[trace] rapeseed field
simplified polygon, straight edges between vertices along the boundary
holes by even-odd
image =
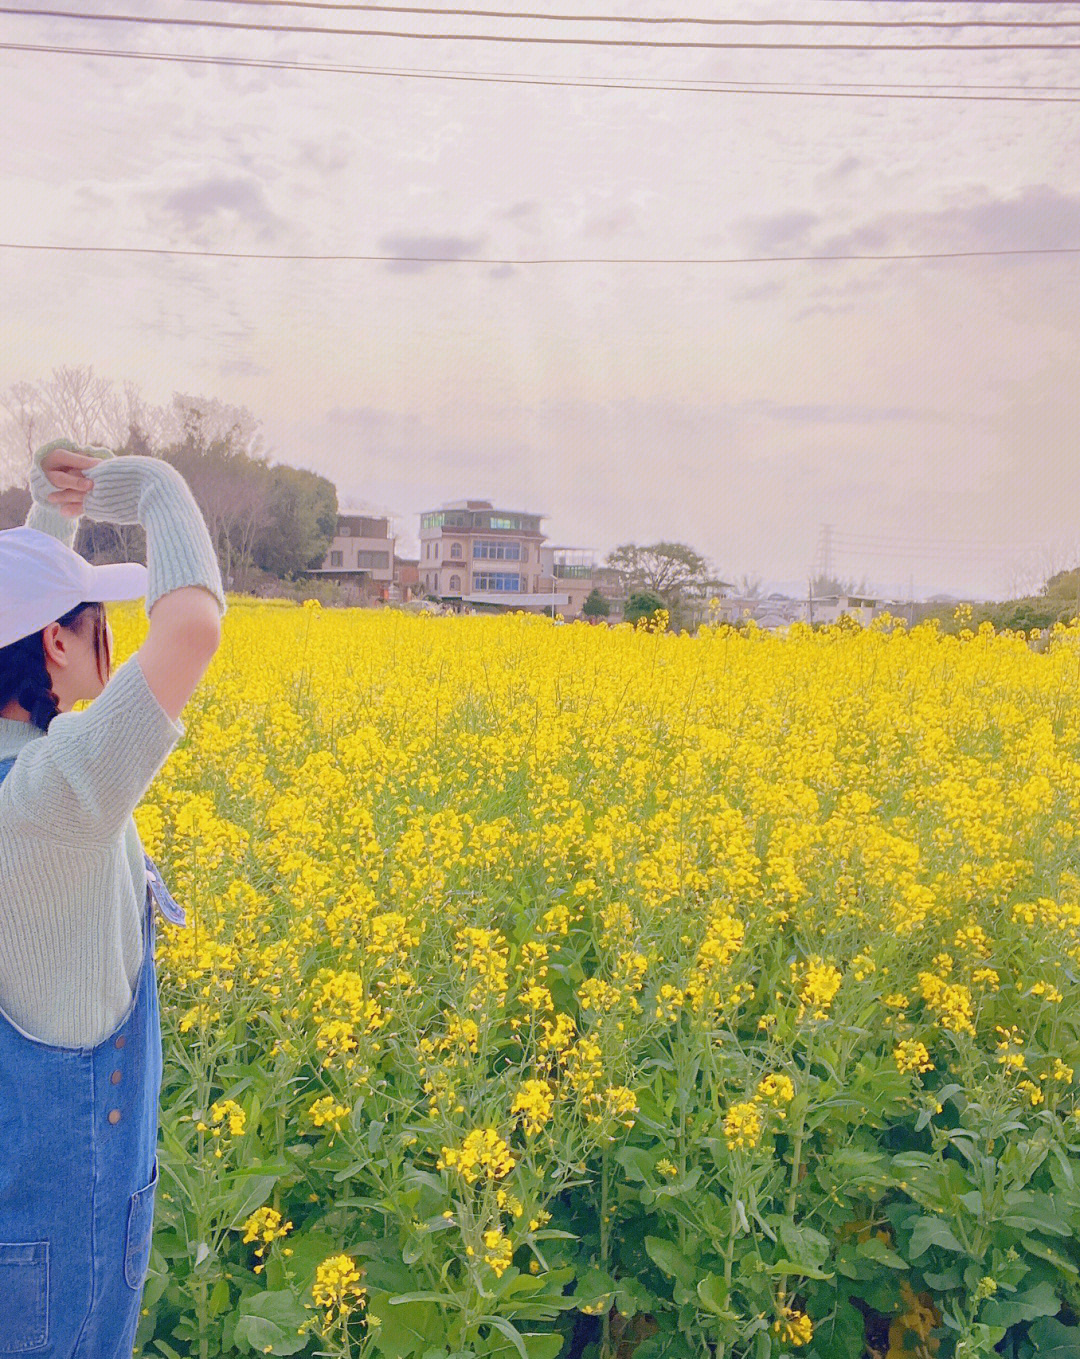
[[[137,1353],[176,1359],[257,1353],[416,1359],[609,1359],[1080,1356],[1080,1008],[1080,629],[1058,628],[1040,653],[1022,636],[879,620],[871,629],[794,627],[788,637],[704,626],[696,637],[523,616],[444,618],[231,599],[220,653],[183,717],[186,732],[135,817],[191,926],[157,925],[165,1065],[156,1230]],[[110,611],[122,656],[139,644],[146,619],[132,606]]]

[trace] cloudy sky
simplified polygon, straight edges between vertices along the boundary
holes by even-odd
[[[0,42],[387,68],[412,75],[283,70],[0,49],[0,242],[252,253],[435,256],[446,263],[232,259],[0,250],[0,387],[82,363],[163,403],[177,390],[246,405],[262,419],[271,456],[330,475],[343,504],[391,512],[408,552],[422,511],[465,495],[546,514],[550,540],[608,551],[621,541],[685,540],[731,581],[745,573],[796,586],[820,560],[823,525],[829,525],[833,569],[882,589],[1005,594],[1024,572],[1067,565],[1080,547],[1080,254],[845,262],[627,263],[838,254],[903,254],[1080,247],[1080,103],[838,97],[842,89],[1012,86],[1080,101],[1079,52],[1022,50],[1019,42],[1080,43],[1080,5],[923,4],[829,0],[611,0],[592,8],[620,14],[885,19],[1077,19],[1068,30],[753,29],[427,16],[189,0],[82,2],[84,12],[357,28],[668,41],[946,42],[949,52],[844,52],[672,49],[299,34],[0,15]],[[784,88],[835,86],[830,96],[542,85],[421,78],[420,71],[619,82],[775,82]],[[567,0],[508,0],[504,7],[574,12]],[[955,43],[1011,42],[1007,51],[971,53]],[[554,257],[622,262],[524,263]]]

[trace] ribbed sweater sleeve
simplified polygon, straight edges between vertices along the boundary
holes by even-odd
[[[51,722],[45,736],[28,744],[0,788],[0,799],[29,830],[72,847],[116,839],[173,747],[186,731],[183,722],[171,720],[148,685],[135,655],[119,667],[100,695],[84,711],[59,713]]]
[[[78,525],[78,518],[73,518],[65,515],[48,501],[48,495],[57,489],[47,478],[41,466],[42,459],[57,448],[82,453],[104,460],[113,458],[113,453],[108,449],[96,447],[81,447],[66,439],[57,439],[38,449],[33,457],[29,479],[32,502],[24,526],[49,534],[69,547],[73,547]]]
[[[175,468],[160,459],[133,455],[118,457],[86,470],[85,476],[94,483],[84,500],[84,512],[89,519],[125,524],[138,522],[146,529],[148,577],[146,599],[147,615],[159,597],[182,586],[201,586],[216,597],[222,615],[227,609],[216,553],[201,512],[185,479]]]

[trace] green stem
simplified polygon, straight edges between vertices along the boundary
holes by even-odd
[[[207,1283],[205,1273],[199,1273],[200,1266],[196,1263],[195,1296],[199,1333],[199,1349],[200,1359],[208,1359],[209,1351],[209,1329]],[[196,1251],[208,1235],[206,1221],[200,1208],[196,1213]],[[198,1164],[205,1169],[205,1135],[201,1130],[198,1134]]]
[[[805,1106],[799,1114],[798,1127],[793,1138],[791,1175],[785,1205],[786,1216],[793,1222],[797,1200],[797,1191],[802,1158],[802,1152],[805,1133]],[[780,1274],[777,1280],[777,1296],[782,1300],[786,1297],[787,1274]],[[806,1067],[808,1077],[811,1067],[811,1055],[808,1048]]]
[[[205,1274],[198,1276],[196,1298],[199,1329],[199,1347],[200,1359],[208,1359],[209,1353],[209,1342],[207,1282]]]
[[[609,1205],[610,1181],[609,1169],[610,1153],[606,1146],[602,1154],[601,1175],[600,1259],[600,1268],[607,1273],[609,1252]],[[601,1359],[610,1359],[611,1353],[610,1316],[610,1307],[603,1314],[602,1330]]]
[[[733,1184],[731,1195],[729,1230],[724,1252],[724,1276],[726,1288],[726,1301],[725,1305],[730,1306],[730,1302],[733,1268],[734,1246],[737,1223],[737,1211],[736,1207],[737,1197],[735,1186]],[[722,1338],[717,1342],[716,1359],[725,1359],[726,1351],[726,1341]]]

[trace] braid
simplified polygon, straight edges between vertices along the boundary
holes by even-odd
[[[14,699],[28,715],[31,723],[43,731],[47,731],[51,722],[59,713],[59,701],[53,689],[47,666],[42,631],[22,638],[0,649],[0,709]],[[59,621],[65,627],[72,627],[87,608],[95,611],[95,650],[101,667],[101,647],[108,648],[103,625],[104,613],[101,605],[84,603],[67,612]]]
[[[52,690],[52,682],[46,666],[43,644],[40,633],[33,636],[37,647],[31,648],[19,685],[14,696],[30,716],[30,722],[45,732],[59,711],[58,701]]]
[[[46,664],[41,632],[20,639],[0,650],[0,705],[5,705],[13,699],[29,714],[31,722],[45,732],[59,710]]]

